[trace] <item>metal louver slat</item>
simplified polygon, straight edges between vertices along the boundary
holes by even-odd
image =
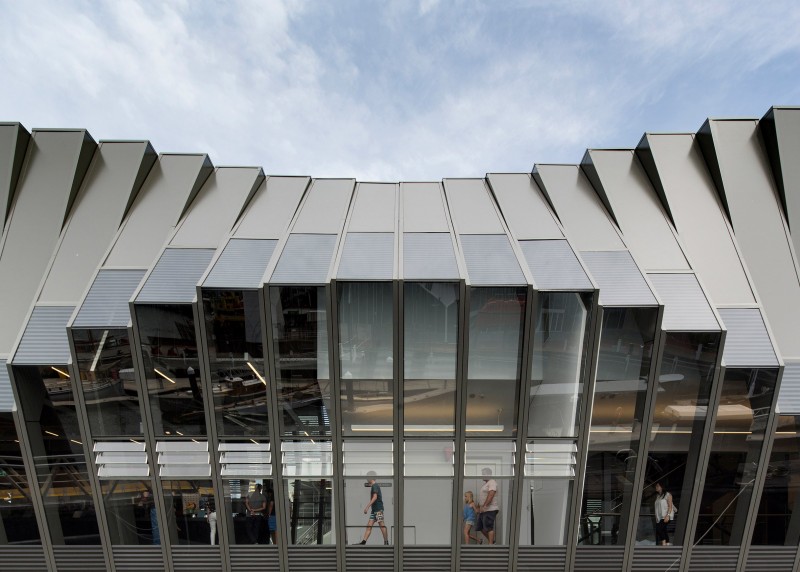
[[[800,415],[800,363],[796,362],[786,362],[781,382],[778,400],[778,409],[782,415]]]
[[[577,546],[573,569],[577,572],[617,572],[622,569],[624,550],[624,546]]]
[[[231,545],[229,548],[231,572],[280,572],[280,561],[277,545],[259,545],[255,546],[243,545]]]
[[[318,545],[314,546],[304,545],[306,546],[289,546],[288,551],[289,569],[293,572],[336,572],[337,568],[336,555],[336,550],[335,546]]]
[[[198,477],[211,477],[210,455],[208,451],[208,443],[204,441],[160,441],[155,445],[158,457],[159,473],[160,477],[181,477],[185,478]]]
[[[346,236],[341,258],[337,272],[337,279],[357,279],[392,280],[394,273],[394,233],[370,233],[350,232]]]
[[[580,253],[600,290],[599,304],[603,306],[623,306],[627,307],[646,306],[656,306],[658,303],[635,262],[628,251],[624,250],[616,251],[584,251]]]
[[[403,570],[406,572],[450,572],[451,568],[452,554],[450,546],[405,546],[403,549]]]
[[[203,286],[207,288],[230,288],[255,289],[260,288],[264,273],[269,263],[278,241],[274,240],[242,239],[232,239],[228,243],[204,282]]]
[[[53,546],[53,551],[58,572],[65,571],[85,572],[92,571],[104,571],[107,569],[102,546],[97,545],[85,546]]]
[[[793,569],[794,561],[797,551],[797,546],[751,546],[749,550],[744,572],[791,572]]]
[[[105,441],[95,443],[93,449],[99,477],[103,479],[119,479],[148,477],[150,473],[147,457],[146,446],[144,442],[117,442]]]
[[[160,546],[149,546],[145,545],[129,546],[118,546],[112,546],[113,559],[117,572],[147,572],[164,569],[164,565],[163,554]]]
[[[476,285],[525,285],[526,281],[507,236],[498,234],[499,235],[460,235],[461,244],[471,284]]]
[[[559,290],[563,291],[590,290],[594,288],[572,249],[566,240],[524,240],[519,243],[533,277],[534,282],[539,290]]]
[[[392,572],[394,568],[393,546],[345,546],[346,558],[346,568],[348,572]]]
[[[649,273],[648,277],[664,305],[664,315],[662,325],[662,329],[669,331],[717,331],[721,329],[708,300],[694,274],[680,273],[671,274],[665,273]]]
[[[129,301],[145,274],[145,270],[104,269],[99,271],[72,324],[72,328],[93,328],[116,327],[123,328],[127,326],[130,320]]]
[[[173,570],[176,572],[197,572],[201,570],[222,570],[222,561],[219,546],[212,546],[197,544],[187,545],[172,545],[172,552]]]
[[[139,303],[191,303],[196,296],[196,285],[208,266],[214,254],[214,249],[178,248],[166,248],[135,300]]]
[[[74,306],[36,306],[33,311],[12,361],[14,365],[31,364],[66,364],[71,361],[66,326],[74,310]]]
[[[738,562],[739,552],[739,546],[705,546],[702,545],[692,548],[691,556],[689,564],[689,572],[718,572],[722,570],[735,570]]]
[[[779,363],[759,308],[724,308],[719,310],[719,314],[727,331],[723,352],[723,362],[726,367],[778,367]]]
[[[518,572],[563,572],[566,567],[566,546],[520,546],[518,550],[517,565]]]
[[[10,384],[10,380],[5,359],[0,359],[0,412],[12,412],[15,408],[15,402],[12,389]]]
[[[297,284],[321,284],[326,282],[336,242],[338,236],[331,234],[292,234],[286,242],[279,261],[270,279],[270,283]]]
[[[508,568],[509,552],[509,546],[491,545],[484,546],[470,545],[466,545],[461,547],[461,557],[458,570],[468,572],[507,572]]]
[[[636,572],[662,572],[668,569],[679,570],[682,553],[682,546],[636,546],[634,552],[632,564],[632,570]]]
[[[10,570],[22,572],[40,572],[47,569],[44,553],[44,549],[41,545],[35,546],[26,546],[4,545],[0,547],[0,561],[2,561],[4,570]]]
[[[442,279],[459,279],[459,272],[453,247],[452,239],[450,233],[404,233],[403,240],[403,277],[407,280]]]

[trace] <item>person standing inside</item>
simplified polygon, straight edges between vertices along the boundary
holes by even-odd
[[[208,501],[207,506],[207,513],[206,517],[210,527],[210,545],[216,545],[217,525],[217,514],[213,498]]]
[[[471,531],[476,522],[477,511],[474,499],[473,491],[465,491],[463,515],[464,525],[463,531],[464,539],[464,544],[470,544],[471,539],[476,542],[480,542],[477,536],[471,534]]]
[[[367,483],[370,487],[370,500],[364,509],[364,514],[369,513],[369,518],[362,540],[357,544],[365,545],[371,533],[373,525],[377,522],[381,530],[384,541],[384,545],[389,545],[388,536],[388,531],[384,522],[384,507],[381,488],[376,482],[376,473],[370,470],[367,474],[368,479]]]
[[[261,532],[261,525],[263,516],[267,505],[266,498],[262,493],[262,484],[256,484],[254,491],[249,494],[246,500],[246,507],[248,511],[248,535],[252,544],[257,544],[259,540]]]
[[[273,489],[268,488],[267,493],[267,511],[266,509],[268,530],[272,544],[277,544],[277,531],[276,508],[274,493]]]
[[[475,531],[482,533],[487,540],[488,544],[493,545],[496,539],[495,528],[496,517],[499,510],[499,494],[497,482],[491,478],[492,474],[491,468],[485,467],[482,471],[484,484],[480,490],[479,497],[478,516]]]
[[[656,520],[656,545],[666,546],[670,545],[668,535],[667,526],[674,516],[675,511],[671,494],[665,490],[661,482],[657,481],[654,485],[656,496],[654,509]]]

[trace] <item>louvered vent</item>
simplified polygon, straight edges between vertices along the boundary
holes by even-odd
[[[12,412],[15,408],[15,402],[12,389],[10,383],[10,379],[5,359],[0,359],[0,412]]]
[[[764,321],[761,312],[758,308],[724,308],[718,310],[727,331],[723,352],[723,360],[726,367],[778,367],[778,361]]]
[[[326,282],[337,239],[337,235],[327,234],[291,234],[284,247],[277,265],[270,279],[270,283],[299,284],[320,284]]]
[[[518,572],[563,572],[566,567],[566,547],[562,546],[520,546],[518,550],[517,565]]]
[[[33,311],[27,324],[12,361],[14,365],[29,364],[35,365],[42,364],[68,364],[71,360],[66,326],[74,310],[74,306],[36,306]]]
[[[277,545],[259,545],[255,546],[245,545],[231,545],[229,548],[231,572],[280,572],[280,557]]]
[[[85,545],[79,546],[53,546],[53,553],[58,571],[73,572],[106,571],[107,569],[102,546],[96,545],[89,546]]]
[[[150,572],[154,570],[161,570],[165,568],[161,546],[154,546],[138,545],[136,546],[112,546],[112,550],[115,567],[117,572]]]
[[[745,572],[790,572],[793,570],[794,562],[797,552],[797,546],[751,546],[749,550],[745,568]]]
[[[283,473],[284,477],[328,477],[333,475],[333,464],[332,443],[328,442],[281,442]]]
[[[505,546],[495,545],[479,546],[472,545],[461,547],[461,560],[457,570],[465,572],[508,572],[509,547]]]
[[[199,441],[159,441],[155,447],[158,454],[159,476],[173,478],[198,478],[211,476],[210,457],[208,450],[208,443]]]
[[[450,572],[452,559],[452,550],[450,546],[407,546],[403,548],[403,570],[406,572]]]
[[[524,285],[526,281],[510,243],[506,235],[469,235],[465,234],[460,236],[464,259],[466,263],[471,285]]]
[[[292,572],[337,572],[336,546],[305,545],[307,546],[288,546],[289,568]]]
[[[189,546],[183,545],[172,545],[172,554],[173,568],[174,572],[188,572],[211,571],[222,570],[222,561],[219,546],[214,546],[195,544]]]
[[[739,550],[739,546],[706,546],[700,545],[692,548],[690,560],[688,568],[690,572],[718,572],[722,570],[735,570],[738,564]]]
[[[149,477],[150,473],[145,443],[128,441],[124,442],[115,442],[104,441],[95,443],[93,449],[99,477],[103,479],[121,479]]]
[[[224,442],[219,444],[221,471],[221,477],[260,477],[272,475],[272,455],[270,451],[270,443],[236,442]]]
[[[781,381],[778,402],[778,409],[781,414],[792,415],[800,415],[800,363],[796,362],[789,362],[787,359]],[[0,372],[1,377],[3,372]]]
[[[3,569],[24,572],[40,572],[47,569],[44,553],[42,545],[31,546],[3,545],[0,549],[0,557],[2,560]]]
[[[574,441],[535,441],[526,444],[524,475],[530,477],[575,477],[577,446]]]
[[[214,249],[166,248],[144,284],[136,299],[137,303],[192,303],[196,296],[196,286],[214,255]]]
[[[131,319],[129,305],[129,301],[145,274],[145,270],[102,269],[97,275],[72,324],[72,328],[109,328],[113,327],[126,328]]]
[[[591,282],[572,249],[566,240],[527,240],[519,242],[536,286],[540,290],[556,290],[561,291],[590,290],[594,288]]]
[[[346,236],[341,258],[337,272],[337,278],[341,280],[350,279],[370,279],[377,280],[384,279],[389,280],[393,278],[394,272],[394,258],[395,242],[393,233],[370,233],[350,232]]]
[[[243,288],[252,289],[261,287],[263,275],[269,263],[278,240],[236,239],[232,239],[227,244],[203,284],[203,288]]]
[[[394,568],[394,548],[391,546],[346,546],[345,550],[346,554],[346,570],[349,572],[393,572]]]
[[[599,302],[602,306],[624,306],[628,307],[645,306],[657,306],[657,301],[638,267],[627,249],[622,251],[582,251],[581,255],[590,271],[600,291]]]
[[[575,560],[573,570],[576,572],[618,572],[622,569],[622,565],[624,556],[624,546],[579,546],[576,550]]]
[[[632,569],[635,572],[662,572],[668,569],[673,570],[680,570],[682,551],[682,546],[637,546],[634,551]]]

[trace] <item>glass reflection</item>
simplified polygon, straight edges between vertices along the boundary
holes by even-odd
[[[578,542],[583,545],[615,545],[624,543],[628,528],[628,517],[632,500],[631,495],[646,395],[647,381],[650,368],[657,316],[657,308],[605,308],[603,315],[585,479],[581,508],[581,517]]]
[[[447,546],[451,545],[454,460],[454,441],[417,441],[409,440],[404,443],[403,478],[401,483],[404,488],[403,541],[405,545],[432,545]]]
[[[184,304],[168,305],[136,305],[136,312],[147,386],[154,426],[157,435],[173,435],[200,436],[206,433],[203,398],[192,305]]]
[[[465,497],[461,502],[466,505],[469,492],[474,500],[475,512],[475,525],[468,532],[465,525],[466,538],[462,538],[462,542],[467,539],[473,544],[472,535],[484,543],[506,545],[510,542],[509,534],[510,516],[510,497],[512,493],[516,451],[516,443],[512,441],[488,441],[468,440],[465,444],[464,477],[464,487]],[[469,517],[469,511],[465,511]]]
[[[591,296],[574,293],[540,293],[536,330],[533,340],[531,379],[530,411],[528,427],[528,435],[532,437],[555,437],[578,436],[578,413],[580,409],[588,339],[587,332]]]
[[[333,505],[333,496],[332,483],[331,479],[285,479],[285,492],[289,501],[289,531],[288,538],[291,545],[325,544],[335,544],[335,535],[332,529]]]
[[[202,480],[163,480],[164,500],[167,513],[167,525],[169,540],[172,545],[212,544],[212,525],[214,529],[214,538],[216,542],[216,504],[212,486],[210,481]]]
[[[340,283],[338,312],[339,342],[342,379],[393,379],[393,316],[392,283]]]
[[[100,543],[99,531],[75,405],[73,398],[73,389],[67,366],[63,365],[48,366],[14,366],[14,372],[27,432],[27,438],[33,453],[38,483],[43,499],[48,528],[53,545],[95,545]]]
[[[76,351],[87,414],[93,437],[123,436],[139,436],[143,435],[139,398],[139,387],[134,373],[129,334],[127,329],[73,329],[71,332]]]
[[[329,375],[326,291],[324,287],[303,286],[272,287],[270,291],[278,391],[282,412],[281,426],[283,434],[296,435],[330,435],[330,409],[331,387]]]
[[[251,479],[230,479],[223,481],[226,508],[231,520],[228,532],[230,543],[239,545],[252,544],[277,544],[278,540],[277,519],[278,506],[275,500],[274,482],[270,479],[255,478]]]
[[[41,544],[27,478],[12,413],[8,412],[0,412],[0,545],[29,544]],[[5,367],[4,363],[0,367]]]
[[[112,545],[160,545],[160,537],[155,505],[151,486],[149,481],[102,481],[102,490],[108,531]]]
[[[654,487],[657,482],[672,496],[673,505],[689,507],[692,502],[691,492],[697,475],[697,468],[707,416],[707,409],[714,377],[720,337],[717,333],[668,333],[660,367],[643,494],[641,501],[637,531],[637,544],[657,544],[655,506],[658,495]],[[666,530],[670,544],[679,545],[683,543],[689,510],[678,510],[674,518],[667,523]]]
[[[519,369],[526,298],[525,288],[472,288],[470,296],[468,377],[466,419],[466,430],[469,435],[513,436],[516,432],[516,413],[519,389]]]
[[[203,290],[203,300],[212,387],[219,436],[268,436],[267,380],[265,375],[258,291],[226,290]]]
[[[765,429],[773,399],[778,369],[730,369],[725,372],[715,426],[695,537],[695,543],[736,546],[742,542],[755,477],[764,441]]]

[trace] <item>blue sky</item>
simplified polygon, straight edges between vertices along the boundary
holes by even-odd
[[[482,176],[486,172],[529,171],[534,163],[578,162],[587,147],[634,147],[644,131],[696,132],[706,117],[761,117],[771,105],[800,105],[800,3],[704,0],[592,2],[561,0],[535,2],[415,0],[382,3],[377,1],[170,2],[0,0],[0,121],[20,121],[27,127],[85,127],[97,139],[150,139],[158,152],[208,152],[216,165],[262,165],[268,174],[356,177],[361,180],[436,180],[446,177]]]

